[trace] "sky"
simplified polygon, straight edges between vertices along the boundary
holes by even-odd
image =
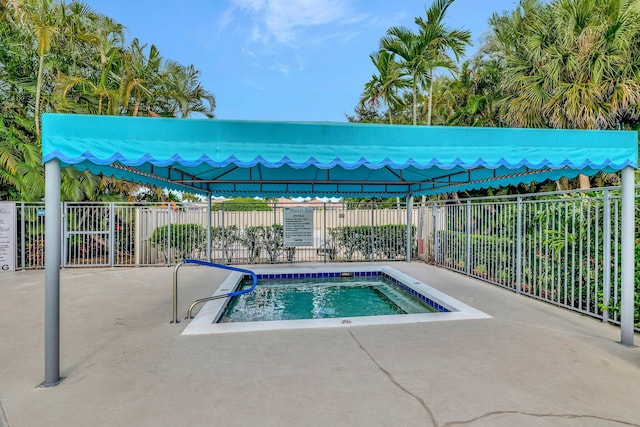
[[[185,65],[193,64],[200,72],[202,85],[215,95],[217,104],[215,114],[218,119],[284,121],[346,122],[345,114],[352,114],[365,84],[375,71],[368,55],[378,49],[379,41],[390,26],[405,26],[415,31],[414,17],[423,16],[431,1],[396,0],[85,0],[94,10],[110,17],[125,26],[127,43],[136,37],[144,44],[155,44],[164,58],[173,59]],[[444,22],[450,28],[470,30],[475,48],[481,43],[482,36],[488,29],[488,20],[492,13],[513,10],[517,0],[457,0],[450,6]]]

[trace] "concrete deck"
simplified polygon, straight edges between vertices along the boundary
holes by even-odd
[[[640,426],[640,350],[619,345],[620,329],[423,263],[394,263],[390,265],[490,315],[492,319],[310,330],[253,332],[216,335],[180,336],[186,324],[171,325],[171,269],[166,267],[129,269],[67,269],[61,274],[61,373],[66,379],[55,388],[37,389],[44,376],[43,271],[4,273],[0,274],[0,426],[412,426]],[[210,294],[228,273],[198,266],[181,269],[180,316],[194,299]]]

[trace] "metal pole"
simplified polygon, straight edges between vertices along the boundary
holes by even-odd
[[[25,223],[25,217],[26,215],[25,210],[25,206],[24,202],[21,202],[21,216],[20,214],[21,220],[21,241],[20,245],[21,249],[21,265],[23,272],[26,268],[26,256],[25,251],[26,247],[25,245],[26,239],[25,234],[26,230]],[[36,216],[37,214],[37,207],[36,205]]]
[[[171,266],[171,237],[172,239],[171,230],[171,202],[168,202],[167,205],[167,260],[167,266]]]
[[[370,255],[372,261],[374,258],[374,251],[375,247],[374,240],[375,223],[374,214],[374,203],[372,200],[371,205],[371,240],[370,238],[371,246],[371,251]],[[399,209],[397,205],[396,204],[396,209]]]
[[[69,242],[68,221],[63,221],[64,218],[69,216],[68,215],[69,208],[66,202],[60,203],[61,209],[61,215],[60,213],[61,221],[61,231],[62,235],[61,244],[61,248],[62,260],[61,258],[62,267],[65,267],[69,264],[67,260],[71,259],[71,256],[69,254]],[[46,223],[46,214],[45,216],[45,225]],[[46,209],[46,201],[45,203],[45,211]]]
[[[516,235],[516,291],[518,295],[521,294],[522,276],[522,234],[522,213],[523,207],[522,205],[523,201],[521,196],[517,196],[517,221],[516,228],[517,226]]]
[[[58,159],[53,159],[45,164],[45,377],[41,387],[51,387],[56,385],[61,381],[60,374],[60,293],[61,235],[60,190],[60,165]]]
[[[211,262],[212,258],[211,257],[211,234],[212,218],[211,220],[212,212],[212,207],[211,194],[209,191],[207,194],[207,237],[206,250],[207,262]]]
[[[226,255],[226,239],[225,216],[225,207],[224,203],[221,203],[221,211],[220,209],[221,215],[221,242],[222,252],[221,254],[222,264],[225,264]]]
[[[433,218],[433,232],[434,238],[433,236],[434,247],[433,251],[434,257],[434,263],[438,266],[439,254],[439,247],[438,224],[438,203],[434,201],[432,210]]]
[[[277,244],[276,237],[277,239],[276,233],[277,229],[276,224],[277,226],[277,203],[274,202],[274,207],[273,211],[274,213],[273,217],[272,230],[273,244],[272,248],[273,250],[272,263],[275,264],[277,263]],[[284,214],[284,206],[283,208],[283,216]]]
[[[466,209],[466,225],[465,223],[466,231],[466,250],[465,265],[465,269],[466,275],[470,275],[471,271],[470,267],[471,257],[471,200],[467,198]]]
[[[634,344],[634,254],[635,224],[634,211],[635,205],[634,168],[627,166],[622,171],[622,243],[621,248],[622,258],[621,263],[622,277],[621,286],[622,290],[621,313],[621,344],[632,347]]]
[[[115,220],[114,203],[110,201],[109,206],[109,254],[108,258],[110,267],[114,267],[115,238]]]
[[[324,263],[328,262],[327,261],[327,209],[327,205],[326,201],[323,205],[324,212],[323,215],[323,220],[324,224],[323,227],[323,231],[324,239],[323,237],[324,246],[323,250],[324,256]]]
[[[609,318],[609,312],[608,307],[610,302],[611,284],[611,204],[610,194],[609,190],[604,190],[603,196],[604,210],[603,214],[604,216],[603,222],[604,224],[603,231],[603,300],[602,302],[604,306],[602,317],[603,322],[608,322]]]
[[[406,229],[406,262],[411,263],[412,235],[411,230],[412,220],[413,198],[410,193],[406,197],[406,210],[407,208],[406,216],[407,220]]]
[[[173,295],[172,304],[173,312],[172,310],[173,315],[171,323],[177,324],[179,321],[177,317],[178,295],[178,270],[184,263],[180,260],[175,267],[173,273],[173,291],[172,295]]]

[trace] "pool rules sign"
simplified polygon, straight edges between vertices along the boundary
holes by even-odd
[[[9,202],[0,202],[0,272],[15,271],[16,235],[15,229],[16,219],[16,212],[15,203]]]
[[[286,207],[284,210],[284,246],[287,247],[313,246],[313,208],[309,207]]]

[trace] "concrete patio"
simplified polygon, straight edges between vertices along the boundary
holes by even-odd
[[[171,269],[166,267],[107,269],[68,269],[61,272],[61,373],[65,378],[56,388],[38,389],[44,370],[44,271],[2,273],[0,283],[0,427],[79,426],[640,426],[640,350],[619,345],[620,329],[420,262],[390,264],[394,267],[490,315],[492,319],[310,330],[255,332],[216,335],[180,336],[186,324],[171,325]],[[228,273],[200,266],[181,269],[179,314],[183,315],[188,305],[197,298],[209,295]]]

